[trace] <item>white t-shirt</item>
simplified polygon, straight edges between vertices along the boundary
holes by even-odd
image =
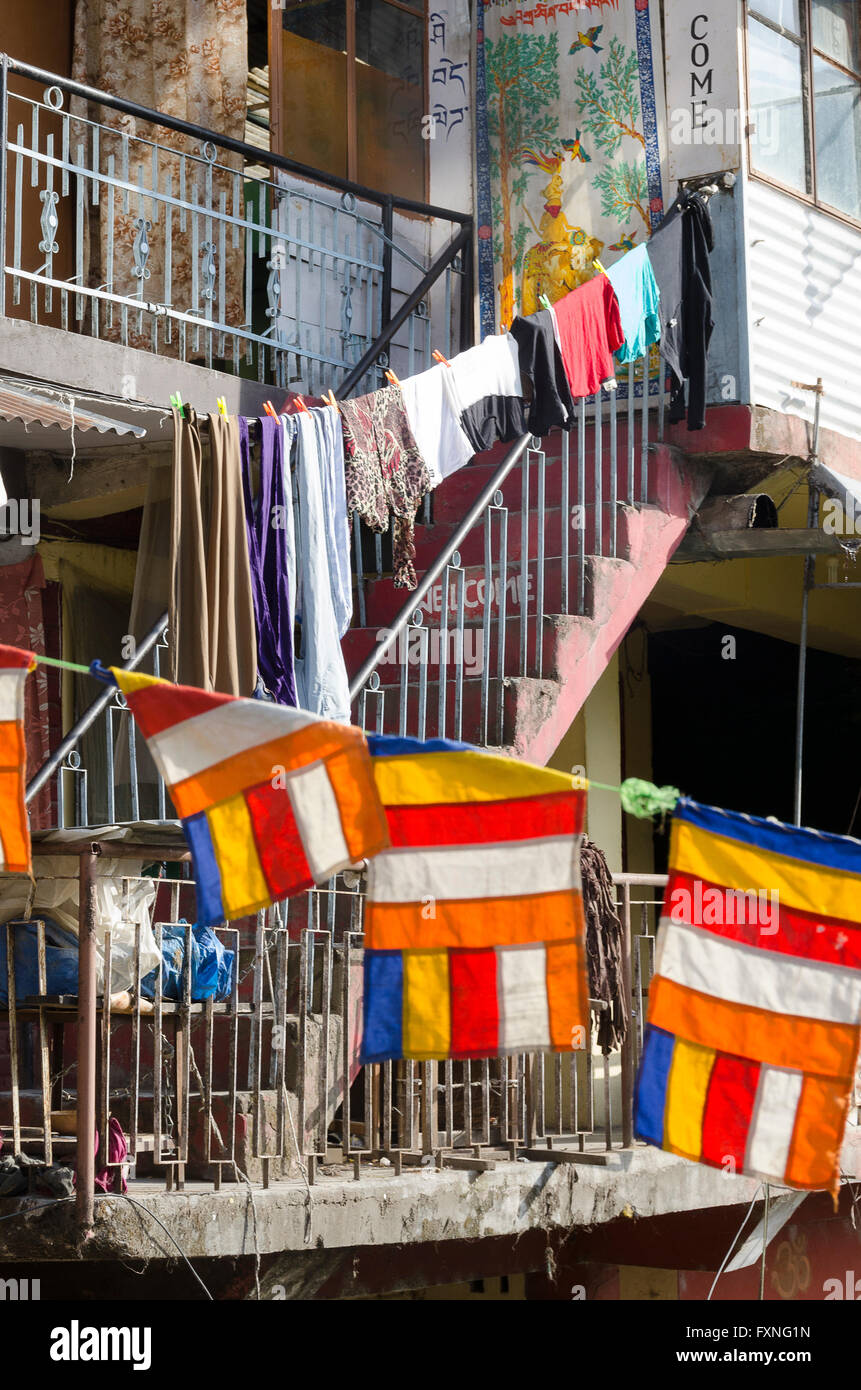
[[[400,381],[408,420],[420,452],[428,468],[434,486],[466,464],[473,456],[474,450],[460,424],[442,374],[452,371],[449,367],[439,364],[423,372]]]

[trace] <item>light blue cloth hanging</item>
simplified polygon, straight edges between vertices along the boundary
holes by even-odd
[[[617,360],[626,363],[642,357],[649,346],[660,339],[659,292],[645,243],[628,252],[606,270],[618,300],[625,342],[616,354]]]
[[[336,412],[315,410],[284,417],[286,466],[293,457],[292,482],[294,500],[297,615],[302,625],[299,652],[295,665],[298,706],[322,717],[343,722],[350,722],[349,684],[340,639],[350,620],[352,601],[347,610],[343,595],[343,561],[349,577],[349,533],[347,529],[345,497],[341,549],[338,545],[337,487],[332,472],[333,441],[325,422],[315,417]],[[340,474],[343,488],[343,453]]]
[[[350,626],[353,610],[352,578],[350,558],[350,523],[347,509],[343,433],[339,412],[331,407],[310,409],[309,416],[316,432],[318,455],[321,462],[321,473],[326,523],[326,539],[332,596],[339,633],[342,637]]]

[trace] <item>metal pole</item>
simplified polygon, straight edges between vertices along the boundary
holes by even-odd
[[[770,1188],[766,1181],[765,1186],[765,1197],[763,1213],[763,1244],[761,1261],[760,1276],[759,1301],[764,1301],[765,1291],[766,1258],[768,1242],[768,1224]]]
[[[0,58],[0,316],[6,315],[5,298],[6,276],[5,271],[6,249],[7,184],[6,172],[7,164],[8,116],[8,75],[9,59],[4,53]]]
[[[77,1151],[76,1212],[80,1234],[84,1240],[92,1235],[94,1219],[95,1139],[96,1127],[96,913],[94,872],[98,859],[98,847],[92,843],[79,857],[79,966],[77,1031],[78,1058],[77,1065]],[[102,1136],[101,1141],[106,1150],[106,1136]]]
[[[805,556],[800,633],[797,696],[794,781],[794,797],[793,818],[796,825],[802,825],[803,758],[808,632],[809,596],[815,577],[815,556]],[[807,386],[803,383],[793,382],[794,386],[815,391],[815,398],[812,443],[808,461],[811,469],[818,461],[820,406],[824,388],[821,376],[814,386]],[[819,492],[811,482],[809,487],[807,527],[812,530],[818,521],[819,505]]]

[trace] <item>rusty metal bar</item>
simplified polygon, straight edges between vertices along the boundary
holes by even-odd
[[[95,1142],[96,1118],[96,968],[97,962],[96,931],[95,872],[98,856],[96,846],[91,844],[79,856],[79,983],[77,1025],[78,1053],[77,1082],[78,1095],[77,1118],[77,1154],[76,1215],[81,1236],[86,1238],[92,1230],[94,1218]]]

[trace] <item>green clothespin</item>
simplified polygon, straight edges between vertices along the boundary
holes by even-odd
[[[539,301],[543,308],[548,310],[551,308],[551,304],[548,298],[545,294],[541,293],[539,296]]]
[[[180,394],[178,391],[176,394],[171,396],[170,399],[171,406],[176,409],[181,417],[185,419],[183,403]]]

